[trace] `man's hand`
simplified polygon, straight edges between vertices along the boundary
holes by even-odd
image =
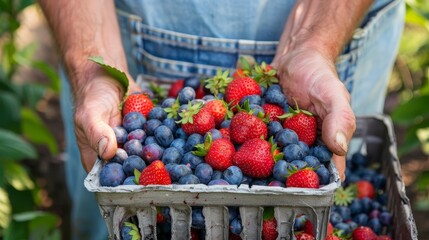
[[[345,156],[347,152],[349,143],[355,130],[355,117],[350,106],[350,96],[342,82],[338,79],[333,62],[328,59],[320,53],[316,51],[308,49],[298,49],[290,51],[271,64],[277,68],[281,86],[288,99],[288,103],[292,103],[296,100],[301,109],[306,109],[313,113],[318,117],[319,127],[322,131],[322,138],[324,142],[335,155],[333,159],[341,177],[344,181],[345,161]]]

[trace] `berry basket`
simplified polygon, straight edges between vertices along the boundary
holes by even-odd
[[[209,186],[201,184],[193,185],[143,186],[122,185],[115,187],[101,187],[99,181],[99,173],[103,163],[98,160],[84,182],[86,188],[91,192],[95,193],[102,215],[105,219],[109,234],[109,239],[120,239],[120,227],[126,219],[132,216],[137,216],[140,233],[143,239],[157,239],[157,207],[169,207],[171,219],[171,239],[191,239],[192,206],[203,207],[203,214],[205,218],[205,239],[229,239],[229,232],[228,207],[234,206],[239,208],[243,229],[240,235],[242,239],[261,239],[262,223],[264,207],[270,206],[274,208],[274,213],[277,223],[278,239],[293,239],[293,227],[295,218],[301,214],[306,214],[314,224],[314,236],[318,239],[325,239],[330,211],[333,204],[334,192],[341,184],[335,167],[331,163],[329,170],[332,174],[330,183],[318,189],[290,188],[258,186],[249,187],[248,185],[232,186]],[[383,172],[387,178],[387,190],[389,197],[389,210],[394,214],[392,231],[394,239],[417,239],[417,231],[411,211],[410,204],[405,192],[401,176],[400,167],[396,152],[396,144],[390,119],[384,115],[357,118],[357,130],[353,141],[362,143],[371,161],[381,161]]]

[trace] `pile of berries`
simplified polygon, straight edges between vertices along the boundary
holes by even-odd
[[[179,184],[235,185],[241,184],[290,187],[316,188],[330,183],[331,175],[328,169],[332,154],[325,146],[315,144],[317,123],[314,115],[307,111],[300,109],[296,103],[293,108],[288,104],[276,77],[276,70],[264,63],[251,66],[245,63],[230,77],[228,71],[223,72],[219,70],[216,76],[202,81],[195,77],[177,81],[168,92],[168,96],[155,104],[152,99],[153,94],[137,93],[128,96],[123,105],[123,125],[114,127],[118,146],[115,157],[105,164],[100,173],[100,185],[112,187],[124,184],[156,185]]]

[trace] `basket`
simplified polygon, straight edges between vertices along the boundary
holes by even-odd
[[[314,224],[314,236],[318,239],[324,239],[326,235],[329,216],[333,200],[334,191],[341,185],[338,173],[333,164],[329,165],[329,170],[333,173],[329,184],[317,189],[289,188],[257,186],[242,185],[238,186],[207,186],[202,184],[190,185],[144,186],[135,186],[125,185],[114,187],[101,187],[99,183],[99,173],[103,163],[98,160],[84,182],[85,186],[90,192],[94,192],[102,215],[105,219],[109,234],[109,239],[120,239],[120,227],[125,219],[136,215],[142,239],[157,239],[156,232],[156,207],[169,207],[171,218],[171,239],[190,239],[192,207],[196,206],[203,207],[203,213],[205,220],[206,239],[229,239],[229,224],[228,207],[233,206],[239,207],[243,230],[240,236],[244,239],[261,239],[263,210],[265,206],[273,206],[277,223],[278,239],[293,239],[293,228],[295,217],[305,213]],[[383,173],[388,176],[387,187],[389,194],[389,208],[394,214],[394,224],[398,227],[392,228],[396,239],[416,239],[417,233],[408,198],[406,196],[400,172],[400,167],[396,152],[396,143],[394,137],[392,125],[388,117],[383,116],[357,118],[356,139],[366,143],[368,154],[371,160],[380,160],[383,167]]]

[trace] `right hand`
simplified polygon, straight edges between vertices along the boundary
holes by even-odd
[[[97,156],[104,160],[108,160],[115,156],[117,147],[117,143],[113,128],[120,125],[122,121],[122,115],[119,106],[124,94],[123,88],[119,83],[111,77],[102,69],[97,66],[96,70],[85,76],[89,78],[86,84],[74,90],[75,113],[74,117],[75,125],[75,132],[80,153],[82,165],[87,172],[91,170],[96,160]],[[129,92],[142,91],[128,74],[130,81],[129,88]]]

